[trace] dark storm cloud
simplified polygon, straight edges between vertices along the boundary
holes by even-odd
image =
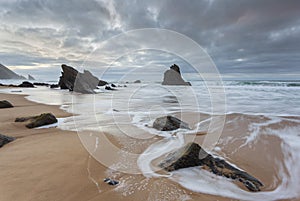
[[[117,0],[91,0],[87,1],[75,0],[68,1],[48,0],[41,1],[37,0],[0,0],[0,10],[1,62],[11,66],[17,66],[32,65],[39,63],[46,64],[50,67],[53,62],[57,63],[61,61],[77,63],[83,62],[88,55],[93,52],[99,43],[111,37],[128,30],[144,28],[162,28],[176,31],[189,37],[201,45],[212,57],[220,71],[225,74],[250,74],[268,73],[279,77],[283,74],[300,74],[300,0],[294,0],[189,0],[185,1],[177,0],[152,1],[134,0],[129,1]],[[139,61],[142,65],[155,64],[168,65],[167,60],[174,62],[177,58],[172,58],[166,54],[155,55],[151,58],[138,55],[133,58],[128,57],[126,61],[120,62],[117,66],[130,66],[130,61],[134,59],[135,63],[131,65],[137,67]],[[122,44],[110,48],[110,54],[121,52]],[[98,61],[94,61],[95,64],[106,66],[106,58],[100,56]],[[137,40],[133,45],[138,47],[141,42]]]

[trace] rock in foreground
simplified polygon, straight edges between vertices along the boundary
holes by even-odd
[[[167,70],[164,74],[164,79],[162,83],[162,85],[180,85],[191,86],[191,83],[189,82],[185,82],[181,76],[180,67],[175,64],[171,66],[169,70]]]
[[[165,116],[156,119],[153,124],[153,128],[154,128],[161,131],[170,131],[175,130],[181,128],[186,129],[190,129],[187,123],[186,123],[175,117],[171,116]]]
[[[49,113],[43,113],[43,114],[36,116],[26,117],[16,118],[15,122],[25,122],[30,121],[30,123],[26,124],[26,127],[29,128],[34,128],[46,125],[51,125],[49,124],[57,123],[57,119],[56,118],[53,114]]]
[[[264,185],[260,181],[247,173],[234,167],[222,159],[216,158],[209,154],[204,150],[198,144],[194,143],[190,143],[185,146],[169,154],[163,162],[161,162],[159,166],[167,171],[172,171],[184,168],[199,166],[217,175],[236,180],[240,182],[249,190],[255,192],[260,191],[260,188]]]
[[[0,108],[12,108],[13,106],[11,103],[5,100],[1,101],[0,102]]]
[[[15,140],[15,138],[7,136],[0,134],[0,148],[4,146],[4,145],[9,143]]]

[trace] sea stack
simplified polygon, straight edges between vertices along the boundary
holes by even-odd
[[[83,73],[78,72],[77,70],[70,66],[64,65],[63,63],[62,68],[63,71],[58,84],[61,89],[69,89],[70,91],[74,91],[79,93],[90,94],[94,93],[93,89],[97,89],[97,87],[99,83],[99,79],[93,75],[92,74],[92,73],[86,70],[85,69]]]
[[[162,83],[162,85],[180,85],[191,86],[191,83],[189,82],[184,81],[182,77],[181,76],[180,67],[178,65],[174,64],[170,67],[170,69],[165,72],[164,75],[164,79]]]

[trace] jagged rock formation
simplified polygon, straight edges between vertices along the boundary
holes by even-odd
[[[63,71],[58,84],[59,85],[61,89],[69,89],[71,91],[75,90],[74,89],[74,85],[78,72],[77,70],[70,66],[68,66],[64,64],[63,63],[61,67]]]
[[[170,131],[175,130],[180,128],[189,129],[189,128],[188,124],[175,117],[171,116],[165,116],[156,119],[153,124],[153,128],[154,128],[161,131]]]
[[[96,90],[99,83],[99,79],[96,77],[92,75],[92,73],[86,70],[85,69],[83,73],[78,73],[74,84],[74,91],[77,92],[81,93],[90,94],[95,93],[94,90],[95,88]]]
[[[0,148],[9,143],[15,140],[15,138],[7,136],[0,134]]]
[[[0,79],[23,79],[25,80],[26,78],[15,73],[6,67],[4,65],[0,64]]]
[[[6,100],[2,100],[4,101],[0,101],[0,108],[12,108],[13,106],[11,103]]]
[[[160,163],[160,167],[167,171],[174,171],[179,169],[200,166],[204,169],[209,171],[217,175],[236,180],[240,182],[249,190],[255,192],[260,191],[260,188],[264,185],[260,181],[247,173],[241,170],[234,167],[225,161],[216,157],[214,157],[201,148],[201,146],[195,143],[190,143],[185,146],[171,153]]]
[[[86,70],[85,69],[83,73],[78,72],[77,70],[70,66],[64,65],[63,63],[62,68],[63,71],[58,84],[59,85],[61,89],[68,89],[71,91],[88,94],[93,93],[95,93],[93,89],[97,89],[97,86],[103,86],[107,84],[107,82],[100,80],[96,77],[90,72]]]
[[[34,77],[28,74],[28,80],[34,81],[36,79]]]
[[[49,113],[44,113],[42,114],[37,116],[33,116],[27,117],[16,118],[15,122],[24,122],[31,121],[25,126],[28,128],[33,128],[52,124],[57,123],[57,119],[56,118],[53,114]]]
[[[171,66],[169,70],[167,70],[164,74],[164,79],[162,83],[162,85],[182,85],[191,86],[191,83],[189,82],[185,82],[181,76],[181,74],[180,69],[178,65],[175,64]]]

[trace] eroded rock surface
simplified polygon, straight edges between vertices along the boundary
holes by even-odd
[[[159,166],[167,171],[174,171],[179,169],[200,166],[205,169],[217,175],[236,180],[240,182],[249,190],[255,192],[260,191],[260,188],[264,185],[260,181],[247,173],[239,169],[234,167],[228,163],[226,161],[216,157],[214,157],[201,148],[201,146],[195,143],[189,143],[183,147],[171,153],[161,162]]]
[[[44,113],[42,114],[37,116],[33,116],[27,117],[16,118],[15,122],[25,122],[29,121],[28,125],[27,123],[26,126],[28,128],[34,128],[46,125],[48,125],[52,124],[57,123],[57,119],[56,118],[53,114],[49,113]]]
[[[175,64],[171,66],[169,70],[167,70],[164,74],[164,79],[162,83],[162,85],[180,85],[191,86],[191,83],[189,82],[184,81],[181,75],[180,68],[178,65]]]

